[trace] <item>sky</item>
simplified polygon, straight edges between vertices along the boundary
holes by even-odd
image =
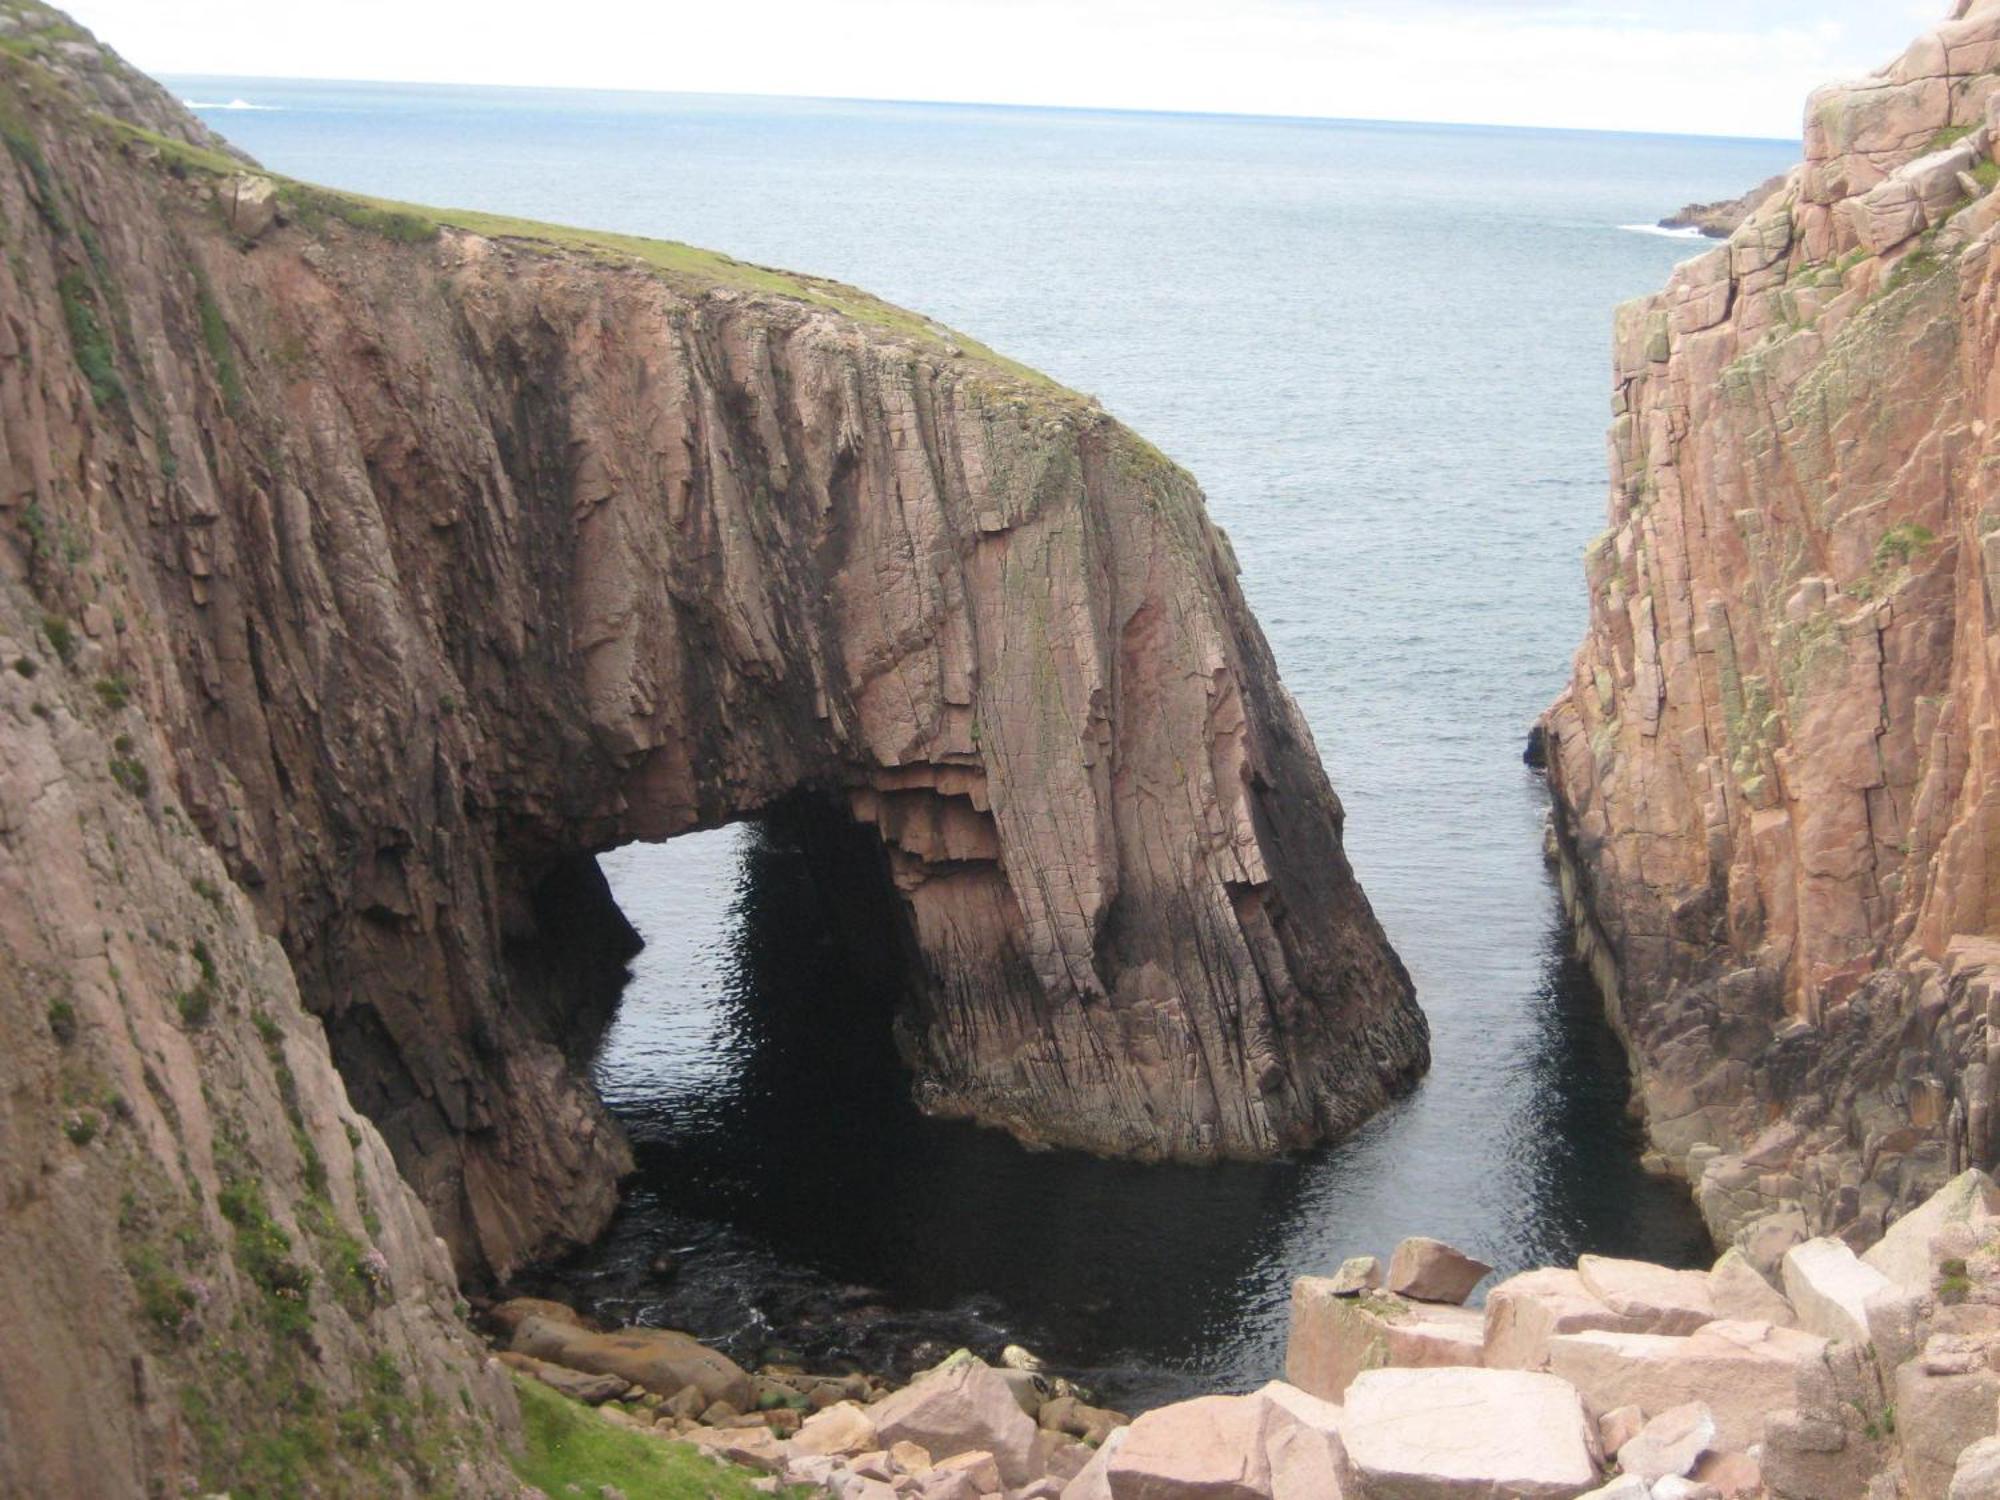
[[[1818,83],[1871,72],[1949,10],[1949,0],[698,0],[69,0],[67,9],[136,65],[157,74],[332,78],[976,102],[1477,123],[1797,138],[1805,95]]]

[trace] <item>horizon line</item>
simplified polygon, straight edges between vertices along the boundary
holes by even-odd
[[[1715,134],[1586,126],[1532,125],[1466,120],[1426,120],[1384,117],[1322,115],[1104,105],[1047,104],[995,101],[905,98],[896,99],[834,94],[796,94],[537,83],[502,83],[441,80],[375,79],[307,75],[204,73],[169,70],[151,75],[163,83],[175,80],[281,84],[354,85],[378,88],[440,88],[518,92],[607,94],[659,98],[734,99],[944,109],[999,110],[1029,113],[1110,115],[1154,118],[1296,124],[1359,125],[1626,137],[1667,140],[1693,140],[1802,147],[1804,137]],[[227,104],[207,104],[207,109],[228,110]],[[179,99],[184,107],[195,108],[186,98]]]

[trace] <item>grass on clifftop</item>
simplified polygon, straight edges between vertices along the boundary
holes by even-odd
[[[568,1500],[576,1491],[595,1500],[602,1486],[611,1485],[631,1500],[764,1500],[751,1485],[756,1476],[743,1469],[720,1466],[689,1445],[665,1442],[613,1424],[535,1381],[516,1377],[515,1383],[523,1415],[525,1447],[512,1461],[516,1476],[557,1500]]]
[[[1081,400],[1051,378],[935,321],[837,281],[758,266],[717,252],[667,240],[547,223],[474,210],[421,206],[330,189],[254,169],[223,154],[193,146],[128,123],[103,117],[119,136],[151,147],[181,172],[218,178],[254,173],[274,181],[290,216],[308,228],[329,218],[400,243],[418,243],[434,239],[443,228],[585,257],[606,265],[639,265],[678,281],[788,298],[828,309],[875,328],[937,347],[954,346],[969,358],[1056,394]]]

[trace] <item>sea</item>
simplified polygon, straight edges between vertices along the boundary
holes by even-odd
[[[1147,1166],[1021,1148],[996,1132],[923,1118],[911,1105],[866,971],[830,929],[801,856],[751,823],[603,855],[615,895],[647,941],[594,1067],[599,1088],[634,1140],[639,1167],[601,1244],[523,1279],[616,1319],[687,1328],[743,1357],[907,1370],[963,1343],[990,1355],[1016,1342],[1128,1410],[1207,1390],[1247,1389],[1281,1372],[1290,1281],[1419,1233],[1448,1240],[1508,1271],[1594,1252],[1698,1265],[1712,1252],[1683,1188],[1644,1172],[1624,1061],[1587,974],[1572,960],[1542,846],[1547,790],[1521,756],[1531,722],[1565,683],[1587,611],[1580,553],[1604,524],[1611,312],[1703,246],[1647,227],[1685,201],[1731,197],[1796,160],[1798,143],[1429,125],[820,100],[175,77],[200,114],[275,171],[369,194],[671,238],[854,283],[951,325],[1101,401],[1198,477],[1348,812],[1346,848],[1431,1017],[1436,1061],[1419,1090],[1343,1143],[1290,1160],[1205,1167]]]

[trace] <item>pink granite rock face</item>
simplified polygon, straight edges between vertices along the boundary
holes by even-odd
[[[466,1492],[491,1493],[511,1389],[453,1318],[452,1266],[497,1274],[597,1233],[631,1157],[580,1068],[632,940],[593,863],[604,848],[803,807],[834,831],[828,882],[875,895],[880,943],[901,960],[898,1028],[921,1104],[1042,1141],[1163,1159],[1267,1155],[1345,1132],[1410,1083],[1428,1061],[1423,1018],[1340,849],[1342,811],[1191,479],[1089,402],[866,294],[673,246],[481,235],[278,182],[274,198],[164,93],[65,29],[44,67],[0,48],[0,219],[0,980],[0,1097],[8,1101],[0,1292],[39,1359],[0,1370],[0,1491],[144,1493],[141,1472],[203,1489],[179,1393],[212,1392],[218,1444],[281,1418],[184,1363],[218,1329],[260,1329],[258,1290],[226,1252],[244,1223],[291,1258],[260,1268],[307,1308],[328,1413],[359,1397],[378,1353],[467,1435]],[[30,0],[5,0],[9,25],[67,26]]]
[[[1662,293],[1621,307],[1615,315],[1610,527],[1586,552],[1591,621],[1570,686],[1546,716],[1559,859],[1578,934],[1634,1052],[1650,1132],[1667,1164],[1686,1173],[1719,1240],[1780,1223],[1864,1243],[1961,1169],[1994,1161],[1993,1067],[1979,1033],[2000,987],[2000,884],[1989,874],[2000,829],[1994,663],[2000,608],[2000,342],[1993,117],[2000,108],[2000,7],[1980,0],[1923,38],[1879,76],[1819,91],[1807,109],[1805,163],[1717,249],[1677,268]]]
[[[32,570],[24,512],[87,543],[91,564],[36,576],[37,612],[146,622],[105,640],[103,670],[129,679],[169,793],[284,942],[358,1104],[377,1120],[464,1266],[500,1271],[593,1234],[610,1211],[626,1147],[567,1060],[604,1021],[583,980],[615,977],[625,931],[590,863],[594,852],[809,803],[831,835],[827,879],[876,894],[882,946],[903,958],[898,1031],[924,1108],[1005,1128],[1025,1140],[1149,1158],[1261,1157],[1354,1127],[1426,1066],[1427,1036],[1410,987],[1340,852],[1341,810],[1192,480],[1090,403],[860,293],[681,251],[668,265],[425,226],[386,236],[322,208],[241,244],[212,211],[241,175],[176,177],[148,154],[52,124],[43,155],[78,217],[105,227],[101,298],[118,306],[120,379],[151,402],[143,433],[93,402],[66,351],[58,238],[11,176],[0,197],[46,240],[0,289],[18,353],[1,389],[13,486],[0,501],[18,577]]]

